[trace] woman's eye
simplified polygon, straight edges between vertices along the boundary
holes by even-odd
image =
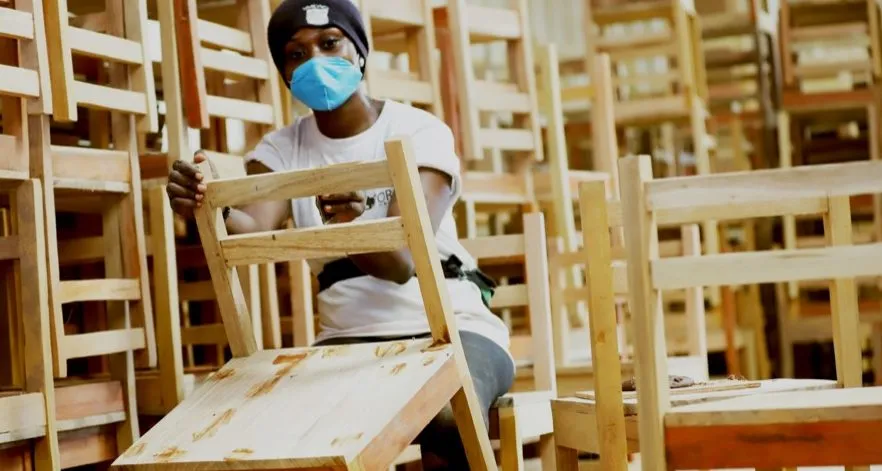
[[[335,48],[339,42],[339,39],[335,38],[333,39],[329,39],[324,41],[322,46],[326,49],[330,50]]]
[[[302,58],[304,56],[303,55],[302,51],[294,51],[290,53],[290,57],[295,60],[298,60]]]

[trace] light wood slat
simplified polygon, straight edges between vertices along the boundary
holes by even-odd
[[[275,71],[270,71],[270,64],[263,60],[228,52],[224,52],[205,48],[201,48],[201,54],[202,66],[206,69],[228,73],[232,75],[261,80],[267,80],[270,73],[275,73]]]
[[[134,301],[140,299],[140,285],[138,279],[95,279],[91,280],[76,280],[60,281],[59,286],[59,297],[62,304],[66,303],[90,301]]]
[[[9,8],[0,8],[0,37],[5,37],[29,40],[34,38],[34,24],[33,15],[30,13]]]
[[[377,97],[382,97],[400,101],[422,104],[427,104],[432,102],[434,98],[433,90],[431,83],[417,79],[400,77],[390,71],[378,71],[373,71],[374,77],[371,83],[371,95]]]
[[[67,37],[72,51],[81,55],[109,60],[129,64],[144,64],[144,59],[141,44],[131,40],[111,35],[96,32],[81,28],[67,27]]]
[[[161,45],[161,30],[159,21],[155,20],[147,20],[147,35],[151,45]],[[151,62],[158,64],[162,63],[163,53],[161,47],[153,47],[149,47],[150,58]],[[160,113],[164,115],[164,112]]]
[[[0,398],[0,444],[41,436],[45,434],[46,417],[43,396],[39,393],[31,393],[29,394],[19,394]]]
[[[217,324],[211,324],[181,328],[181,343],[185,345],[226,345],[227,339],[223,324]]]
[[[17,235],[9,235],[11,236],[0,237],[0,260],[14,260],[20,258],[19,243],[19,239]]]
[[[77,103],[85,107],[89,107],[104,110],[125,112],[140,115],[144,115],[147,111],[145,95],[142,93],[125,90],[78,81],[74,81],[74,93]]]
[[[73,335],[68,335],[63,338],[64,350],[64,356],[68,359],[89,357],[129,351],[143,349],[145,345],[145,336],[143,328],[134,328],[130,329],[112,330]]]
[[[0,134],[0,179],[5,180],[20,181],[30,178],[30,169],[28,159],[28,155],[19,148],[18,139],[13,135]]]
[[[535,142],[533,133],[529,130],[523,129],[481,129],[479,138],[482,147],[487,148],[493,148],[505,151],[535,151],[537,142]]]
[[[658,179],[647,183],[648,207],[653,210],[680,208],[689,206],[750,205],[757,207],[787,199],[799,199],[826,198],[830,196],[847,196],[878,193],[882,192],[882,162],[866,161],[835,164],[803,166],[795,168],[764,170],[711,175],[700,177]],[[763,213],[769,217],[773,214]]]
[[[232,178],[241,177],[246,175],[244,157],[207,150],[203,150],[206,156],[212,161],[212,165],[217,169],[220,178]]]
[[[490,307],[494,309],[502,309],[512,307],[527,306],[529,300],[527,286],[522,284],[517,285],[506,285],[498,286],[495,290],[494,296],[491,300]]]
[[[207,109],[210,116],[242,120],[248,122],[270,125],[274,124],[274,119],[273,110],[271,105],[230,98],[208,95],[206,102]]]
[[[460,239],[460,242],[467,251],[480,262],[495,259],[509,259],[513,257],[523,257],[525,253],[525,242],[523,234],[511,234],[507,235],[484,237],[473,239]]]
[[[384,31],[392,25],[383,25],[382,23],[389,23],[402,26],[421,26],[425,24],[424,12],[421,1],[405,0],[384,0],[370,3],[370,14],[372,25],[375,34],[377,31],[373,24],[381,23],[379,30]]]
[[[375,161],[338,164],[316,169],[279,172],[257,175],[253,175],[232,179],[211,181],[207,186],[205,199],[212,207],[235,206],[261,201],[269,197],[282,200],[302,198],[328,193],[345,192],[378,188],[386,188],[392,186],[387,161]]]
[[[52,153],[53,175],[58,178],[75,180],[79,179],[131,183],[131,166],[129,155],[123,151],[63,146],[51,146]]]
[[[178,286],[178,296],[181,301],[204,301],[215,300],[216,297],[212,283],[209,279],[205,281],[191,282],[181,282]]]
[[[669,31],[664,31],[641,34],[636,34],[612,37],[603,37],[598,40],[596,46],[599,53],[606,52],[610,52],[625,49],[638,48],[657,45],[661,43],[672,41],[673,37]]]
[[[529,94],[520,92],[514,84],[496,83],[488,81],[476,81],[475,85],[476,95],[476,105],[480,111],[492,111],[522,113],[529,113],[532,109]]]
[[[656,1],[650,2],[646,2],[630,4],[620,4],[609,7],[596,9],[593,12],[594,21],[598,24],[607,24],[619,22],[627,22],[641,20],[648,20],[658,18],[670,18],[673,10],[670,1]]]
[[[68,264],[90,262],[98,262],[103,260],[105,256],[104,236],[96,236],[94,237],[82,237],[74,239],[58,240],[58,249],[59,263],[63,265]]]
[[[461,200],[484,204],[527,204],[532,196],[527,193],[526,183],[523,176],[509,173],[501,174],[486,172],[469,171],[463,174],[463,188]]]
[[[655,260],[652,264],[652,276],[654,285],[661,290],[677,289],[698,286],[725,286],[746,284],[773,283],[787,281],[822,280],[878,275],[882,264],[882,242],[866,245],[829,247],[817,249],[782,250],[742,253],[731,253],[698,257],[680,257]]]
[[[74,419],[60,420],[56,422],[56,429],[60,432],[76,430],[122,422],[126,420],[126,416],[125,412],[113,412],[109,413],[93,415]]]
[[[199,19],[197,25],[199,34],[199,38],[201,42],[243,53],[249,54],[253,53],[253,46],[251,38],[249,34],[240,30],[204,20]]]
[[[222,253],[228,267],[308,259],[397,250],[407,243],[400,216],[370,221],[359,221],[345,224],[324,226],[315,228],[273,231],[254,234],[231,236],[221,242]]]
[[[36,71],[23,68],[4,65],[0,64],[0,94],[24,97],[38,97],[40,93],[39,77]]]
[[[509,40],[521,39],[522,33],[518,11],[510,9],[487,7],[470,3],[466,5],[466,11],[465,16],[468,22],[468,29],[473,39],[480,40],[490,39]]]
[[[73,179],[59,178],[55,178],[53,182],[54,188],[90,192],[112,193],[127,194],[131,192],[131,184],[123,182],[107,182],[96,180]]]

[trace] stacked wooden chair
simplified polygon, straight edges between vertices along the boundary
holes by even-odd
[[[129,446],[139,434],[135,388],[135,368],[156,366],[156,348],[147,270],[136,133],[156,131],[157,124],[152,72],[145,35],[147,18],[145,1],[125,2],[120,0],[97,6],[69,5],[63,1],[44,2],[45,33],[52,101],[53,130],[83,125],[88,133],[73,140],[50,138],[50,116],[34,112],[28,120],[32,176],[41,179],[46,223],[46,255],[52,354],[56,381],[56,404],[62,468],[109,461]],[[69,214],[75,214],[81,228],[64,230]]]
[[[0,463],[0,467],[13,471],[25,470],[52,471],[59,469],[61,461],[58,442],[52,355],[50,347],[50,328],[46,264],[45,223],[42,186],[40,180],[30,178],[29,112],[39,114],[51,112],[51,94],[41,2],[20,1],[0,8],[0,15],[7,19],[0,27],[3,81],[0,87],[3,132],[0,139],[4,154],[0,161],[0,268],[0,345]]]
[[[473,469],[492,470],[495,465],[443,281],[416,168],[408,140],[387,141],[387,161],[339,165],[324,168],[218,180],[209,179],[206,203],[196,215],[234,359],[178,406],[114,463],[120,469],[162,469],[198,462],[202,469],[227,469],[231,460],[253,469],[330,467],[347,469],[388,467],[446,402],[451,402]],[[388,250],[405,246],[411,248],[432,334],[429,339],[374,344],[258,351],[235,267],[262,261]],[[299,198],[330,190],[345,191],[392,186],[399,196],[403,216],[316,228],[228,236],[221,221],[221,207],[267,198]],[[255,192],[241,192],[242,185],[263,188]],[[318,393],[327,407],[315,407]],[[208,164],[203,173],[212,175]]]
[[[379,99],[391,99],[425,109],[441,119],[443,112],[440,90],[439,61],[435,60],[436,41],[431,0],[408,0],[393,2],[378,0],[359,0],[358,4],[373,51],[368,61],[365,79],[368,96]],[[378,63],[381,57],[387,60],[387,64]]]
[[[720,220],[820,213],[824,219],[826,244],[820,248],[776,250],[659,260],[653,247],[628,250],[629,284],[637,345],[639,413],[638,419],[643,469],[701,469],[734,467],[865,466],[882,461],[881,453],[867,441],[881,431],[879,388],[861,388],[861,354],[858,341],[858,299],[855,277],[879,274],[880,244],[852,245],[852,220],[849,197],[880,192],[881,163],[873,162],[820,165],[795,169],[765,170],[716,176],[653,180],[649,160],[629,156],[620,166],[626,241],[638,244],[651,239],[657,220],[691,223],[699,221],[709,213],[716,214]],[[829,280],[837,376],[824,390],[763,394],[767,381],[756,392],[730,399],[678,407],[672,403],[664,360],[663,322],[657,300],[661,291],[699,285],[770,283],[815,279]]]
[[[745,159],[751,168],[767,168],[768,158],[774,153],[776,116],[781,90],[781,69],[777,35],[777,11],[771,8],[770,2],[763,0],[750,0],[745,11],[735,2],[695,2],[701,18],[703,46],[708,79],[708,106],[717,129],[718,146],[712,164],[715,172],[722,171],[716,166],[741,165]]]
[[[779,134],[780,164],[781,168],[857,160],[878,160],[880,156],[879,80],[882,75],[882,56],[880,52],[880,7],[877,2],[857,0],[834,3],[824,3],[790,0],[781,3],[781,28],[780,35],[784,84],[778,127]],[[786,290],[779,291],[779,315],[782,375],[795,375],[794,345],[834,339],[827,320],[830,313],[822,285],[809,281],[787,282]],[[878,277],[859,279],[864,330],[872,334],[875,376],[882,379],[882,327],[878,302]],[[855,242],[879,241],[882,236],[882,201],[878,195],[866,195],[853,201]],[[784,249],[823,245],[823,238],[817,231],[819,219],[816,215],[785,215],[783,219]]]

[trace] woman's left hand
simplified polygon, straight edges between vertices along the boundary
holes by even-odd
[[[317,197],[316,201],[323,220],[326,224],[345,223],[352,221],[361,215],[365,210],[365,196],[362,191],[348,193],[321,195]]]

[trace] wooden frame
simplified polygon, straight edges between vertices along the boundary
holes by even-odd
[[[408,66],[406,71],[394,66],[388,69],[377,68],[376,57],[367,61],[365,80],[368,96],[379,99],[391,99],[423,108],[438,117],[443,119],[443,109],[440,90],[439,62],[435,60],[436,40],[431,0],[358,0],[359,5],[372,51],[382,51],[393,55],[393,62],[399,62],[400,56],[406,55]]]
[[[851,389],[861,387],[856,288],[853,277],[878,274],[882,244],[851,245],[850,196],[881,192],[882,163],[875,162],[822,165],[794,169],[766,170],[701,177],[653,180],[649,160],[630,156],[620,163],[626,239],[635,245],[650,239],[657,223],[693,223],[713,213],[723,220],[806,214],[823,214],[827,243],[823,248],[737,253],[685,258],[657,259],[656,249],[633,246],[628,253],[629,277],[638,353],[639,428],[644,469],[694,469],[728,467],[861,466],[882,461],[879,451],[856,444],[882,431],[880,388]],[[678,407],[672,406],[663,356],[665,348],[658,302],[660,291],[701,284],[722,286],[813,279],[830,279],[837,372],[837,381],[826,386],[846,389],[763,394],[766,381],[757,393],[722,401]],[[817,439],[823,439],[829,445],[817,450]],[[808,434],[815,437],[811,442],[801,439]],[[765,436],[761,443],[749,437]],[[818,380],[791,380],[805,383]]]
[[[489,471],[495,464],[442,279],[440,263],[431,233],[409,141],[398,139],[386,143],[388,161],[346,164],[304,171],[294,171],[223,180],[208,178],[206,198],[196,216],[234,360],[155,426],[113,465],[121,469],[178,469],[190,462],[202,469],[227,469],[247,464],[256,469],[284,466],[290,468],[383,469],[393,462],[444,404],[451,401],[472,468]],[[411,249],[427,309],[432,340],[358,345],[343,350],[333,347],[289,349],[258,352],[235,266],[337,254],[390,250],[404,245]],[[298,230],[228,236],[222,222],[221,208],[264,199],[289,199],[309,196],[325,191],[348,191],[391,184],[396,188],[403,215],[399,217]],[[359,383],[359,388],[341,387],[344,409],[325,410],[309,407],[275,408],[270,401],[279,400],[291,405],[291,394],[316,392],[344,381],[344,376],[327,374],[341,367],[352,369],[347,380]],[[284,445],[261,433],[242,443],[241,427],[248,424],[266,432],[281,425]],[[328,414],[347,414],[349,422],[344,430]],[[363,415],[361,423],[346,411],[374,411],[374,416]],[[193,431],[181,429],[181,418],[192,417]],[[221,443],[235,437],[237,445],[228,450]],[[370,376],[377,387],[361,388]],[[213,175],[210,165],[203,164],[204,175]],[[309,421],[305,415],[310,410],[316,415]],[[307,428],[300,430],[290,427],[295,423]],[[293,412],[298,420],[284,419]],[[241,191],[244,184],[253,191]]]

